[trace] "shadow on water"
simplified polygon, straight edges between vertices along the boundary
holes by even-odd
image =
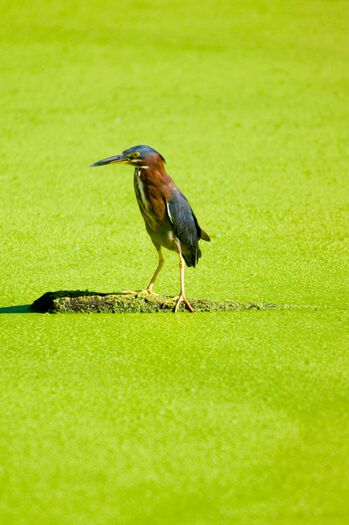
[[[58,290],[60,291],[47,292],[42,296],[39,299],[35,300],[33,304],[8,306],[0,307],[0,314],[23,314],[44,313],[48,312],[52,309],[53,305],[53,300],[62,297],[79,297],[100,296],[102,297],[108,295],[108,293],[104,293],[85,290],[86,291],[76,290]]]
[[[0,314],[28,314],[33,313],[30,309],[30,305],[13,305],[15,306],[1,307],[0,308]]]

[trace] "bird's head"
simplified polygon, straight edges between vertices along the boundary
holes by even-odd
[[[154,149],[148,146],[144,145],[137,145],[129,148],[125,150],[120,154],[109,157],[98,161],[92,164],[91,167],[95,167],[113,163],[126,164],[141,168],[147,168],[156,164],[161,163],[165,163],[165,159],[163,158],[161,154]]]

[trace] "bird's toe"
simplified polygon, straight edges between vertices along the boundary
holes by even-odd
[[[186,296],[184,296],[182,294],[175,298],[176,302],[174,309],[173,310],[175,314],[178,310],[182,302],[185,306],[190,312],[194,312],[194,311]]]
[[[146,288],[146,289],[141,290],[137,293],[144,294],[155,296],[157,296],[161,295],[155,292],[151,290],[153,289]]]

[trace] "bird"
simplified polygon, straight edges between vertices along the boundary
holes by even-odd
[[[184,261],[188,267],[195,267],[201,256],[201,251],[199,247],[199,240],[210,241],[209,235],[200,227],[197,219],[187,199],[177,186],[165,169],[165,158],[157,151],[148,145],[138,145],[129,148],[116,155],[94,162],[90,167],[98,167],[114,163],[121,164],[126,164],[134,167],[134,189],[140,212],[143,217],[146,229],[158,254],[158,264],[148,286],[142,292],[152,295],[157,295],[153,290],[157,278],[164,264],[164,258],[162,252],[162,247],[177,253],[179,257],[180,283],[179,295],[175,298],[175,305],[173,311],[177,312],[182,303],[192,313],[193,309],[185,294],[184,271]]]

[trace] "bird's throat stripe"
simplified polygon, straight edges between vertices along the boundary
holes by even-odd
[[[169,203],[166,200],[166,205],[168,216],[170,220],[170,221],[173,225],[173,219],[170,209]]]

